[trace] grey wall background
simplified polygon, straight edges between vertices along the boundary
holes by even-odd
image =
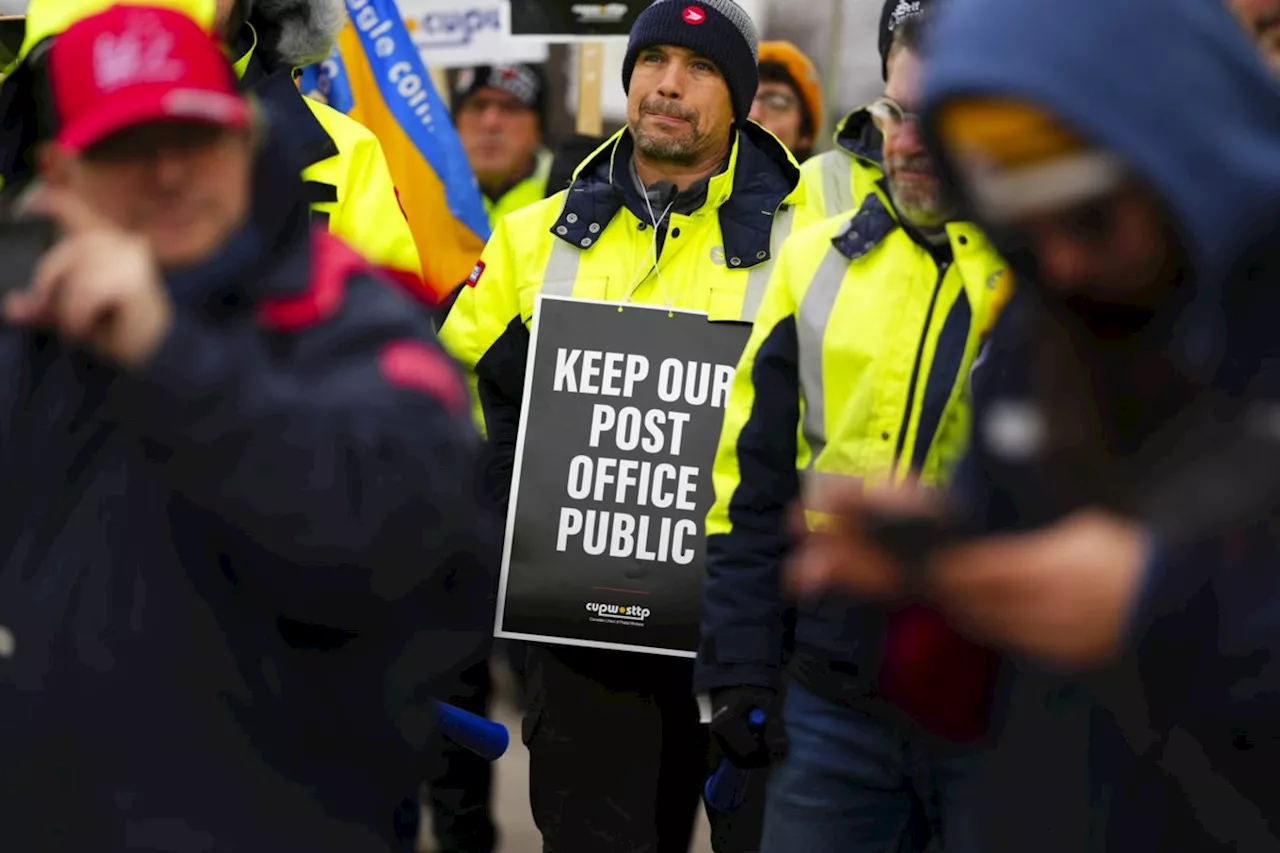
[[[765,29],[764,38],[791,40],[816,62],[825,80],[831,81],[826,97],[828,111],[841,115],[869,102],[881,93],[882,83],[877,45],[877,30],[882,4],[880,0],[804,0],[771,0],[770,14]],[[829,26],[835,7],[839,2],[842,22],[838,35],[836,55],[830,56],[832,35]]]

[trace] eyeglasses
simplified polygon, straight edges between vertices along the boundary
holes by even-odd
[[[919,124],[920,116],[907,110],[900,104],[888,97],[881,97],[870,104],[867,108],[877,128],[883,133],[893,130],[898,130],[908,123]]]
[[[779,113],[786,112],[797,106],[799,102],[796,97],[780,92],[763,92],[757,94],[754,100],[764,110],[773,113]]]

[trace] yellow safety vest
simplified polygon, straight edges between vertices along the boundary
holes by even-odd
[[[707,535],[732,534],[740,510],[736,502],[758,491],[755,484],[743,484],[746,456],[795,443],[797,469],[810,484],[828,473],[882,482],[918,475],[925,484],[942,484],[966,447],[969,430],[968,373],[984,336],[1012,289],[1005,262],[975,225],[954,222],[946,227],[953,259],[941,263],[898,224],[892,211],[874,194],[867,197],[856,214],[830,219],[794,235],[780,256],[734,378],[714,468],[715,503],[707,518]],[[757,387],[756,376],[771,377],[768,387]]]

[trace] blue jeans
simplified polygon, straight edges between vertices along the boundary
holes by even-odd
[[[964,782],[971,777],[978,757],[972,751],[915,738],[891,722],[841,704],[826,701],[792,683],[787,689],[783,714],[789,741],[789,754],[771,773],[766,801],[762,853],[921,853],[926,850],[950,853],[974,853],[969,809],[963,805]]]

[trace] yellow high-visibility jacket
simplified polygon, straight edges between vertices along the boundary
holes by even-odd
[[[456,358],[475,371],[488,434],[496,458],[491,483],[496,497],[505,503],[521,409],[527,349],[536,296],[541,292],[589,299],[666,305],[707,312],[710,320],[751,320],[761,302],[775,255],[794,226],[804,223],[798,168],[791,154],[768,133],[750,123],[738,133],[725,169],[708,180],[702,202],[687,210],[678,202],[656,230],[631,172],[632,139],[626,129],[613,136],[578,168],[571,188],[500,219],[478,265],[447,315],[440,338]]]
[[[812,216],[820,220],[856,211],[868,193],[876,193],[887,203],[888,197],[881,183],[884,177],[881,165],[882,138],[866,108],[860,108],[842,119],[835,132],[833,149],[808,159],[801,168],[807,206]]]
[[[419,253],[397,196],[382,147],[373,133],[350,117],[301,94],[294,82],[291,68],[266,69],[255,57],[257,33],[250,25],[245,26],[251,42],[235,64],[242,86],[257,95],[274,119],[277,132],[287,133],[304,160],[302,175],[313,216],[376,265],[421,279],[423,274]]]
[[[508,214],[546,198],[548,179],[553,160],[551,152],[542,149],[536,155],[535,167],[533,172],[510,188],[499,198],[494,200],[484,195],[484,204],[491,227]]]
[[[927,484],[941,484],[965,448],[969,432],[968,374],[982,339],[1011,289],[1005,263],[977,227],[959,222],[946,226],[947,245],[928,246],[897,223],[894,212],[873,192],[855,214],[830,219],[794,235],[780,255],[733,381],[713,473],[715,502],[707,518],[707,569],[697,681],[700,691],[738,685],[778,686],[784,643],[784,601],[779,571],[787,546],[786,512],[805,488],[812,488],[825,475],[844,475],[882,483],[917,475]],[[816,649],[822,657],[858,665],[867,640],[846,624],[847,607],[838,620],[811,619],[803,610],[794,624],[796,650]]]

